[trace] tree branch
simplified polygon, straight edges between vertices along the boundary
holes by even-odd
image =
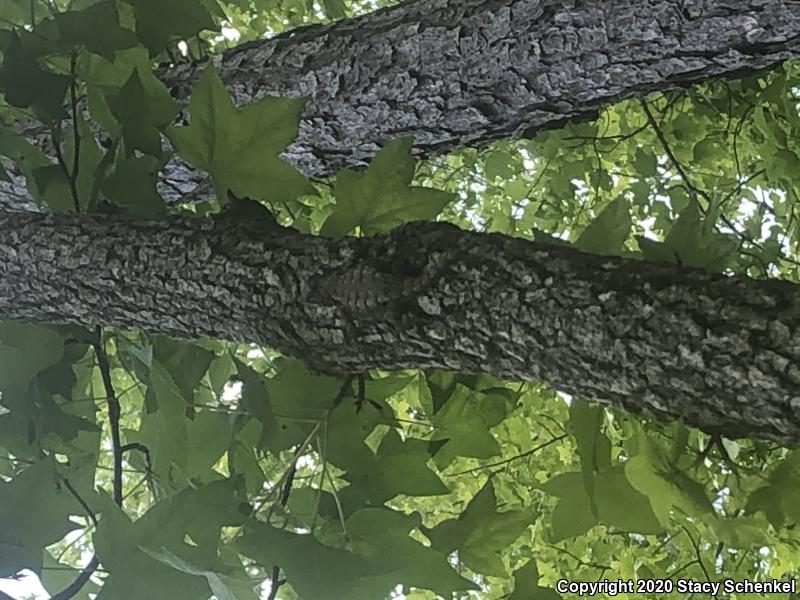
[[[503,379],[544,381],[564,392],[668,420],[679,420],[730,437],[766,437],[789,445],[800,440],[800,298],[796,284],[713,274],[676,265],[594,255],[502,235],[467,232],[445,223],[413,222],[380,237],[332,239],[306,235],[290,229],[266,231],[254,220],[179,217],[150,221],[107,215],[0,213],[0,318],[43,322],[111,325],[187,338],[210,337],[261,344],[304,359],[317,371],[350,374],[376,369],[431,368],[471,373],[486,372]],[[110,416],[118,419],[118,404],[109,392]],[[348,285],[365,293],[346,294]]]
[[[60,592],[52,596],[50,600],[69,600],[77,594],[89,580],[100,564],[95,555],[71,584],[66,588]]]
[[[296,141],[283,156],[310,177],[328,176],[342,167],[363,167],[380,147],[398,136],[412,136],[414,153],[424,156],[438,155],[464,146],[479,147],[501,138],[534,136],[538,132],[562,126],[565,121],[592,118],[604,107],[624,99],[688,86],[716,77],[752,74],[799,55],[800,9],[795,3],[709,0],[689,18],[679,17],[674,0],[641,2],[606,0],[588,3],[544,3],[539,0],[510,0],[501,4],[476,0],[412,0],[359,17],[290,31],[270,39],[249,42],[212,58],[216,69],[240,106],[268,95],[308,97]],[[169,201],[212,194],[208,177],[173,159],[164,171],[160,189]],[[185,99],[207,63],[193,61],[164,68],[158,75],[176,98]],[[30,121],[19,125],[33,139],[43,139],[41,127]]]

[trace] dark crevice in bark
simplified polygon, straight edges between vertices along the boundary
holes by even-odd
[[[119,217],[0,213],[0,319],[116,326],[191,338],[203,336],[266,344],[302,358],[319,371],[357,374],[370,369],[434,368],[463,372],[487,372],[505,379],[540,379],[566,392],[665,420],[679,420],[732,437],[764,437],[794,445],[800,438],[800,287],[787,282],[749,280],[663,264],[592,255],[495,234],[465,232],[444,223],[412,223],[384,236],[335,240],[310,236],[228,216],[211,219],[170,218],[159,222]]]

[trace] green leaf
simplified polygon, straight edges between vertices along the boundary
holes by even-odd
[[[704,517],[714,512],[702,486],[668,461],[667,457],[646,435],[642,434],[638,437],[640,441],[640,453],[628,460],[625,466],[625,473],[632,486],[639,492],[649,498],[654,513],[662,525],[668,525],[671,509],[676,508],[691,517]]]
[[[738,240],[732,235],[716,233],[713,229],[714,219],[709,217],[703,220],[697,200],[692,200],[670,231],[663,243],[638,236],[637,241],[646,260],[677,263],[682,265],[706,269],[711,272],[721,272],[731,261],[739,245]]]
[[[642,177],[654,177],[658,175],[657,168],[658,167],[657,158],[653,153],[648,151],[643,148],[637,148],[632,163],[638,174]]]
[[[206,578],[216,600],[258,600],[258,597],[252,589],[248,595],[244,596],[235,592],[231,586],[241,588],[241,580],[247,581],[245,572],[241,574],[239,582],[236,578],[194,565],[177,556],[168,549],[163,547],[158,551],[152,551],[142,547],[144,552],[156,560],[177,570],[192,575],[201,576]]]
[[[582,472],[565,472],[552,477],[540,488],[547,493],[558,496],[560,500],[553,512],[551,520],[552,537],[554,542],[573,537],[586,532],[597,523],[598,519],[595,515],[591,500],[587,492]]]
[[[455,456],[479,458],[488,458],[502,454],[500,446],[489,429],[501,422],[514,403],[497,391],[475,391],[462,384],[457,384],[443,407],[434,414],[431,420],[436,429],[436,437],[447,440],[436,456],[437,463],[441,468],[450,463]]]
[[[5,396],[1,399],[6,402],[12,397],[23,393],[35,375],[58,363],[64,352],[64,341],[61,335],[47,327],[37,325],[12,322],[0,323],[0,388]]]
[[[32,170],[33,185],[31,190],[38,203],[46,206],[54,212],[70,212],[75,210],[75,205],[70,184],[61,166],[52,164],[46,166],[38,167]]]
[[[239,502],[234,492],[235,484],[229,480],[221,480],[208,484],[185,489],[169,499],[157,503],[135,522],[131,522],[128,516],[105,495],[100,510],[102,517],[94,537],[98,557],[110,576],[103,587],[101,597],[117,600],[130,600],[145,598],[153,600],[192,600],[209,597],[212,593],[207,577],[188,574],[154,559],[151,553],[166,550],[192,564],[202,565],[206,571],[221,573],[228,571],[228,567],[219,557],[222,527],[242,525],[244,516],[238,512]]]
[[[190,125],[186,127],[171,127],[167,133],[176,150],[191,165],[212,174],[219,198],[226,198],[225,190],[232,190],[237,196],[276,202],[291,201],[302,195],[314,194],[315,190],[299,172],[278,156],[295,138],[305,99],[266,97],[240,109],[236,108],[222,83],[212,69],[207,68],[192,93],[190,104]]]
[[[433,220],[453,198],[452,194],[428,188],[411,185],[415,164],[410,152],[411,139],[400,139],[391,142],[378,152],[367,169],[361,173],[346,168],[338,172],[334,185],[336,206],[323,225],[319,235],[338,237],[348,234],[358,227],[363,235],[371,235],[388,231],[404,223],[415,220]]]
[[[594,511],[594,485],[595,475],[610,465],[611,442],[602,431],[604,416],[603,407],[590,405],[586,401],[574,400],[570,407],[570,414],[569,429],[576,441],[578,452],[580,457],[584,483]]]
[[[3,54],[3,61],[0,67],[0,89],[5,95],[5,100],[13,106],[24,108],[32,107],[42,110],[51,120],[67,117],[63,105],[63,99],[71,81],[71,77],[44,70],[39,64],[35,55],[23,46],[18,35],[9,31],[0,31],[0,48]]]
[[[196,344],[177,340],[163,336],[156,336],[153,343],[153,357],[160,362],[171,374],[181,391],[184,400],[188,403],[192,403],[193,390],[198,387],[202,378],[207,372],[215,353]]]
[[[505,567],[500,557],[503,551],[523,533],[532,522],[532,517],[527,511],[519,510],[496,512],[497,502],[493,483],[490,479],[472,499],[458,519],[445,521],[430,530],[423,529],[431,540],[434,546],[444,552],[449,552],[458,548],[460,559],[474,571],[487,575],[502,577],[507,575]]]
[[[64,484],[51,460],[42,460],[18,474],[9,482],[0,481],[0,573],[0,577],[9,577],[24,569],[29,569],[41,574],[43,551],[44,547],[56,542],[78,526],[69,519],[71,514],[84,514],[80,506]]]
[[[279,530],[263,523],[251,522],[247,527],[244,534],[236,543],[237,548],[245,555],[264,565],[279,564],[291,586],[303,600],[351,600],[355,598],[379,598],[387,595],[391,587],[384,578],[375,577],[382,571],[369,558],[341,549],[325,546],[309,535],[299,535]]]
[[[129,157],[135,149],[160,159],[162,153],[160,132],[173,121],[180,108],[161,83],[150,84],[146,90],[136,67],[118,94],[107,96],[107,102],[112,114],[119,123]]]
[[[427,442],[422,440],[410,439],[403,440],[393,429],[383,439],[378,452],[379,459],[376,463],[380,472],[381,485],[392,491],[410,496],[433,496],[449,493],[448,489],[441,480],[426,464],[430,457],[427,450]]]
[[[476,585],[459,575],[449,563],[446,555],[422,544],[410,537],[412,530],[419,525],[419,518],[415,516],[410,517],[384,507],[359,509],[347,520],[347,530],[355,548],[361,555],[373,557],[375,569],[383,574],[388,587],[395,581],[402,581],[405,585],[424,588],[433,590],[443,597],[452,597],[456,591],[478,589]],[[387,547],[394,550],[390,553],[386,552]]]
[[[334,20],[343,19],[347,16],[345,8],[345,4],[343,0],[323,0],[322,5],[325,13],[329,20]]]
[[[718,142],[713,138],[709,137],[701,140],[695,145],[693,151],[695,160],[701,163],[704,162],[711,162],[719,157],[720,149]]]
[[[710,528],[722,543],[731,548],[736,548],[746,551],[752,548],[765,546],[769,544],[771,538],[768,521],[762,517],[740,517],[734,518],[717,519],[709,523]]]
[[[217,27],[206,4],[197,0],[170,0],[166,2],[159,0],[124,0],[133,7],[136,18],[136,32],[152,56],[159,54],[167,45],[170,40],[178,38],[184,39],[193,37],[204,30],[216,30]],[[211,6],[217,5],[215,1],[211,0]]]
[[[485,171],[487,179],[496,179],[494,178],[504,179],[514,174],[514,170],[510,165],[512,158],[505,150],[500,149],[492,152],[485,157]]]
[[[535,559],[531,559],[522,567],[514,572],[514,591],[508,598],[508,600],[559,600],[562,596],[552,589],[539,586],[539,574]]]
[[[594,478],[594,502],[597,507],[600,521],[629,532],[641,534],[657,534],[663,532],[664,528],[659,522],[652,510],[649,500],[632,486],[626,477],[623,466],[619,466],[604,471]]]
[[[600,214],[582,233],[575,244],[578,249],[587,252],[608,255],[620,255],[631,230],[632,222],[628,203],[622,196],[608,204]]]
[[[238,379],[242,382],[241,405],[251,416],[259,421],[263,427],[262,442],[276,455],[280,452],[300,443],[306,438],[307,434],[290,415],[277,414],[273,407],[273,397],[280,399],[280,394],[268,393],[264,377],[247,365],[234,358]],[[311,396],[311,400],[316,400],[319,396]]]
[[[156,188],[158,172],[163,165],[162,161],[152,156],[143,156],[136,158],[126,158],[118,155],[113,172],[106,178],[101,187],[102,192],[112,204],[122,207],[131,214],[146,218],[157,218],[166,214],[166,205]]]
[[[34,170],[40,167],[48,166],[52,164],[51,160],[39,149],[32,144],[22,135],[10,129],[0,127],[0,155],[7,157],[13,161],[25,176],[29,187],[35,189],[35,182],[33,174]]]
[[[85,82],[89,109],[92,118],[106,129],[115,138],[121,135],[119,124],[112,114],[106,96],[115,96],[137,70],[138,77],[148,96],[159,96],[163,85],[155,76],[151,70],[151,60],[146,49],[140,45],[133,48],[116,52],[113,63],[97,55],[87,54],[78,64],[78,76]]]
[[[796,491],[800,486],[800,452],[794,451],[773,466],[765,485],[754,490],[748,497],[746,507],[747,512],[752,513],[760,512],[764,514],[771,524],[777,528],[787,524],[800,522],[800,508],[794,499]]]
[[[80,573],[80,570],[62,562],[55,560],[51,554],[45,551],[43,561],[43,568],[40,578],[42,585],[49,594],[54,595],[70,586]],[[100,589],[99,585],[89,580],[80,591],[76,595],[72,596],[72,600],[89,600],[94,597],[89,594],[96,595]]]
[[[356,415],[354,408],[340,408],[334,414],[328,427],[334,433],[328,441],[328,456],[332,464],[346,471],[344,478],[352,484],[340,493],[341,502],[349,506],[378,506],[399,495],[414,496],[430,496],[446,494],[449,490],[427,465],[428,460],[427,443],[421,440],[409,439],[402,441],[396,430],[389,430],[382,440],[377,455],[372,452],[363,440],[372,431],[378,419],[376,415],[369,419],[362,416],[366,410]]]
[[[114,57],[114,52],[135,46],[138,41],[136,35],[131,31],[120,26],[119,19],[115,6],[112,2],[101,1],[82,10],[68,11],[57,14],[53,20],[43,22],[44,27],[40,24],[35,31],[43,33],[61,45],[82,46],[88,50],[104,57],[111,61]],[[48,35],[48,25],[51,21],[57,27],[57,36]]]

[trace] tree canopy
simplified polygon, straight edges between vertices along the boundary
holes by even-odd
[[[659,597],[671,593],[717,593],[715,583],[793,581],[799,567],[796,494],[800,485],[800,314],[797,194],[800,69],[795,61],[800,10],[785,2],[605,2],[409,2],[393,10],[360,0],[5,0],[0,9],[0,579],[34,572],[52,598],[271,600],[470,598],[516,600],[577,597],[577,583],[633,582],[621,597]],[[719,589],[719,596],[744,597],[745,589]]]

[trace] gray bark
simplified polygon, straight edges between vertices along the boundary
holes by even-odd
[[[800,442],[800,287],[791,283],[731,277],[669,265],[584,254],[567,247],[544,245],[496,234],[466,232],[442,223],[411,223],[384,236],[335,240],[305,235],[233,213],[212,219],[170,217],[162,222],[96,215],[0,213],[0,318],[52,323],[103,324],[188,337],[207,336],[265,344],[303,358],[319,371],[351,373],[372,369],[433,368],[465,372],[487,372],[502,378],[542,380],[566,392],[665,419],[675,419],[732,437],[765,437],[789,444]]]
[[[607,105],[626,98],[683,87],[717,77],[753,73],[800,54],[800,3],[775,0],[413,0],[357,18],[295,30],[279,37],[241,45],[213,59],[216,68],[239,105],[267,95],[309,96],[298,139],[284,155],[310,177],[326,176],[342,166],[362,167],[387,140],[411,135],[417,155],[432,156],[466,146],[480,146],[498,138],[534,136],[537,132],[563,125],[567,120],[588,118]],[[177,160],[164,169],[161,191],[168,201],[210,194],[205,177]],[[159,75],[177,98],[185,98],[205,65],[184,64],[166,69]]]

